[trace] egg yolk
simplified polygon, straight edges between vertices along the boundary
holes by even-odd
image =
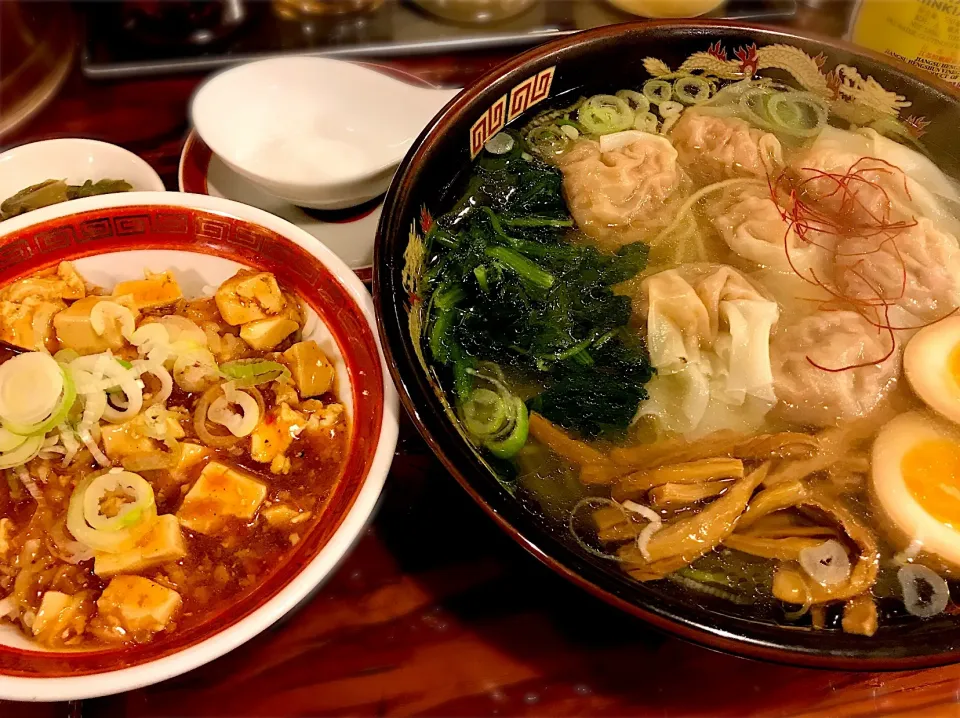
[[[952,528],[960,527],[960,444],[942,439],[935,439],[918,443],[905,453],[901,461],[901,472],[906,488],[912,496],[928,514],[938,521]]]
[[[960,344],[959,344],[953,348],[949,356],[948,361],[947,368],[956,388],[960,391]]]

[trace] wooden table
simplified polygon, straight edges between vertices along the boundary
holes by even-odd
[[[58,705],[0,704],[2,718],[178,716],[428,715],[474,715],[841,716],[893,715],[960,716],[960,666],[907,673],[861,674],[794,669],[718,654],[660,634],[580,591],[546,569],[498,530],[429,453],[408,421],[404,423],[399,450],[377,518],[352,555],[308,604],[279,625],[225,657],[184,676],[150,688],[108,698]],[[178,157],[187,126],[185,106],[200,77],[190,76],[102,84],[90,83],[75,72],[52,104],[41,115],[4,142],[15,143],[57,136],[88,136],[123,145],[146,158],[175,190]],[[503,59],[503,55],[472,55],[455,58],[408,59],[396,64],[431,80],[455,85],[468,82]],[[803,9],[792,24],[833,34],[843,31],[843,7],[831,6],[820,10]]]

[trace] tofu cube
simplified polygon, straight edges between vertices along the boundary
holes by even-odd
[[[134,421],[121,424],[109,425],[103,425],[101,429],[101,435],[104,451],[111,460],[116,461],[131,455],[150,453],[158,449],[157,442],[138,431]]]
[[[63,349],[72,349],[81,354],[99,353],[108,350],[118,350],[126,344],[121,332],[119,324],[114,320],[107,320],[103,336],[95,333],[91,325],[90,314],[92,309],[98,302],[114,300],[108,297],[90,296],[76,301],[68,308],[55,315],[53,322],[57,337]],[[134,312],[135,319],[138,312]]]
[[[189,442],[185,442],[181,444],[181,455],[180,460],[174,470],[176,472],[183,472],[194,466],[210,456],[210,450],[206,447]]]
[[[118,553],[95,552],[94,571],[99,577],[106,578],[119,574],[137,573],[165,562],[178,560],[186,556],[187,549],[177,517],[171,514],[158,516],[154,525],[138,542],[132,549]]]
[[[124,575],[114,577],[102,593],[97,602],[99,615],[105,620],[119,626],[132,633],[156,632],[164,629],[171,621],[182,605],[182,599],[177,592],[142,577],[136,576]]]
[[[278,410],[271,410],[259,422],[251,437],[251,459],[261,463],[270,463],[277,457],[285,453],[295,439],[307,425],[307,418],[302,414],[292,409],[286,404],[281,404]]]
[[[37,636],[44,631],[60,623],[61,615],[72,606],[73,601],[72,596],[56,591],[48,591],[44,593],[32,627],[33,636]]]
[[[61,262],[55,271],[48,270],[24,279],[19,280],[5,287],[0,293],[0,299],[15,302],[21,302],[28,299],[52,301],[80,299],[86,295],[86,289],[83,281],[70,262]]]
[[[335,376],[334,368],[324,353],[315,341],[310,340],[296,343],[283,353],[300,394],[301,398],[317,397],[331,390]]]
[[[147,278],[140,280],[135,280],[118,283],[115,287],[113,293],[115,297],[130,296],[130,304],[138,310],[167,306],[184,297],[180,288],[170,271],[158,274],[147,274]]]
[[[271,350],[300,327],[298,323],[290,319],[282,317],[272,317],[246,323],[241,327],[240,336],[251,348],[258,350]]]
[[[214,297],[222,318],[229,324],[235,326],[281,314],[287,304],[273,274],[265,272],[256,273],[242,271],[220,285]]]
[[[266,497],[267,487],[262,483],[214,460],[205,466],[196,482],[186,495],[177,513],[180,523],[187,528],[202,534],[213,535],[223,530],[232,518],[247,522],[253,519],[260,505]]]
[[[51,301],[33,298],[27,298],[20,302],[0,301],[0,338],[23,348],[42,351],[56,352],[59,347],[53,325],[53,320],[57,313],[66,308],[65,304],[58,300]]]

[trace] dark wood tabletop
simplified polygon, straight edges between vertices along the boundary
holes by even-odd
[[[186,675],[149,688],[108,698],[54,705],[0,703],[2,718],[115,718],[151,716],[491,715],[816,716],[960,716],[960,666],[903,673],[846,673],[790,668],[719,654],[661,634],[579,590],[545,568],[499,531],[436,461],[405,419],[397,454],[377,516],[355,550],[310,602],[262,635],[224,657]],[[175,191],[178,157],[187,129],[186,105],[201,76],[181,76],[112,82],[88,82],[76,68],[50,106],[2,142],[6,145],[59,136],[85,136],[120,144],[143,156]],[[506,57],[491,53],[392,61],[428,80],[453,85],[468,83]],[[847,4],[802,6],[792,25],[835,35],[842,32]]]

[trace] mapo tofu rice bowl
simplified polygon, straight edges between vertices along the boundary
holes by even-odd
[[[80,243],[62,260],[38,257],[0,285],[0,338],[24,350],[0,363],[0,633],[0,676],[107,670],[165,655],[239,621],[289,585],[343,526],[355,535],[372,506],[384,475],[363,486],[383,436],[389,445],[393,416],[385,416],[383,373],[367,315],[329,269],[290,240],[240,220],[220,219],[221,237],[198,252],[183,251],[187,240],[156,230],[136,244],[156,249],[114,252],[111,243],[130,245],[119,234],[100,238],[103,253],[85,257]],[[203,244],[202,223],[214,219],[173,207],[139,207],[154,224],[181,222],[194,245]],[[13,234],[12,242],[67,230],[76,238],[102,219],[80,213]],[[103,211],[109,227],[124,227],[122,216]],[[313,586],[299,586],[289,599],[298,602]],[[258,237],[257,256],[242,256],[253,238]]]
[[[470,153],[458,175],[440,180],[441,166],[425,150],[417,181],[444,183],[444,199],[420,195],[395,269],[400,329],[443,414],[500,485],[494,490],[473,475],[465,482],[526,538],[573,574],[586,574],[618,599],[688,607],[686,618],[704,609],[748,620],[738,624],[775,643],[765,624],[856,642],[868,656],[873,635],[957,613],[954,582],[960,563],[960,380],[956,364],[960,349],[960,191],[924,132],[930,124],[910,102],[933,91],[907,96],[855,68],[849,54],[837,60],[786,44],[743,43],[734,28],[727,43],[679,31],[681,51],[640,27],[617,37],[612,29],[514,66],[504,95],[488,89],[489,111],[471,126],[461,117],[451,134]],[[618,67],[612,78],[590,77],[601,65]],[[819,651],[811,637],[798,650]]]

